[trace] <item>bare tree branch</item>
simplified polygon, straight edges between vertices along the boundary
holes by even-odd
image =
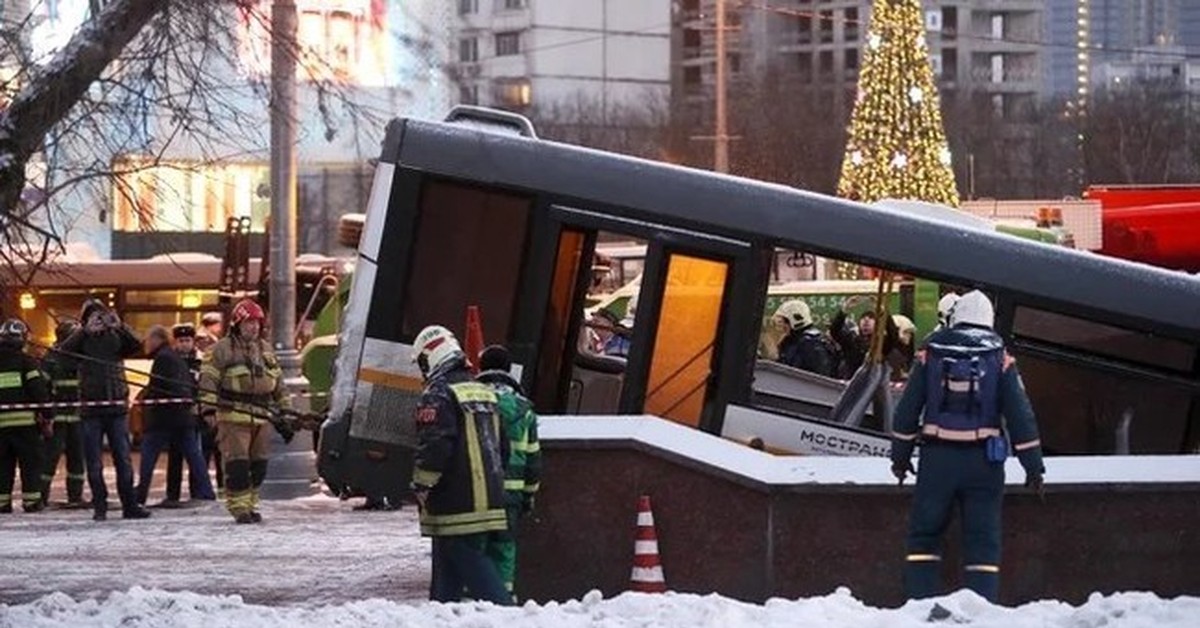
[[[32,154],[40,148],[48,131],[78,102],[89,87],[121,52],[153,16],[167,6],[169,0],[115,0],[104,6],[98,14],[76,33],[45,70],[32,76],[0,117],[0,213],[10,214],[17,205],[25,185],[25,167]]]

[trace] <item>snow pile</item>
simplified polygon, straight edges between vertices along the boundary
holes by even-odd
[[[135,588],[126,593],[113,593],[105,601],[76,601],[60,592],[21,606],[0,606],[0,625],[27,628],[114,626],[202,628],[221,627],[289,628],[339,626],[384,627],[404,626],[481,628],[502,627],[561,628],[589,627],[622,628],[627,626],[686,627],[891,627],[925,626],[933,601],[914,602],[895,610],[874,609],[861,604],[844,589],[828,596],[796,601],[772,600],[762,606],[741,603],[717,596],[625,594],[607,601],[596,591],[577,601],[503,609],[484,604],[437,604],[407,605],[376,599],[323,607],[270,607],[249,605],[236,596],[215,597]],[[1164,600],[1148,593],[1128,593],[1104,597],[1097,595],[1078,608],[1060,602],[1040,602],[1013,609],[992,606],[970,592],[962,591],[939,601],[953,616],[941,623],[1001,628],[1044,627],[1081,628],[1147,627],[1166,628],[1192,627],[1200,615],[1200,598],[1193,597]]]

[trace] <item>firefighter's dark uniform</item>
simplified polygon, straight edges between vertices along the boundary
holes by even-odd
[[[962,325],[932,333],[920,352],[895,413],[891,454],[893,465],[907,465],[918,440],[922,445],[909,529],[905,573],[906,593],[913,599],[942,594],[940,581],[941,539],[956,506],[961,509],[964,549],[964,585],[994,602],[998,594],[1000,564],[1001,510],[1005,479],[1002,457],[1007,455],[1008,443],[994,440],[990,445],[1000,447],[1001,455],[988,457],[989,438],[1001,438],[1005,430],[1027,474],[1040,476],[1044,471],[1036,421],[1014,360],[1004,349],[1003,340],[990,329]]]
[[[433,537],[433,564],[430,596],[432,600],[444,602],[458,601],[464,590],[475,599],[501,604],[513,603],[493,565],[487,558],[485,552],[488,534],[507,531],[504,486],[504,463],[508,454],[495,393],[486,385],[473,381],[463,358],[457,357],[430,377],[417,408],[415,417],[418,437],[413,482],[418,492],[428,491],[425,506],[419,515],[422,535]]]
[[[56,474],[59,461],[65,452],[67,467],[66,485],[68,504],[83,504],[82,493],[86,469],[85,465],[83,435],[81,430],[79,410],[77,406],[79,399],[79,386],[78,371],[70,360],[52,351],[43,362],[43,370],[50,381],[53,401],[61,405],[55,409],[53,437],[46,444],[42,478],[43,482],[43,502],[49,503],[52,482]]]
[[[794,368],[828,377],[836,377],[837,358],[830,342],[827,341],[823,332],[815,326],[810,325],[801,328],[793,329],[780,343],[778,349],[780,362]]]
[[[514,589],[517,553],[516,539],[521,515],[532,510],[534,498],[540,486],[541,470],[541,456],[537,428],[537,417],[530,400],[522,394],[520,385],[509,373],[502,371],[487,371],[478,375],[477,380],[492,387],[497,394],[498,408],[509,444],[509,453],[504,484],[509,528],[506,533],[491,535],[486,553],[495,565],[507,590],[511,593]]]
[[[38,422],[39,416],[50,417],[53,413],[48,409],[0,409],[0,512],[12,512],[15,468],[19,465],[22,491],[22,503],[26,512],[42,508],[42,479],[43,451],[42,434]],[[0,404],[30,404],[47,403],[50,398],[49,387],[35,360],[20,349],[0,346]]]

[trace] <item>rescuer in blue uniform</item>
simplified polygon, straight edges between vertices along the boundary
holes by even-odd
[[[424,328],[414,340],[414,359],[426,382],[415,415],[418,444],[415,456],[412,488],[418,502],[421,534],[432,538],[431,600],[442,602],[458,601],[464,591],[472,598],[501,605],[514,604],[495,567],[485,554],[489,535],[508,531],[505,488],[505,467],[510,451],[498,407],[499,399],[488,385],[473,381],[465,355],[451,331],[436,325]]]
[[[941,538],[957,505],[961,510],[964,550],[964,585],[994,603],[998,596],[1000,564],[1001,510],[1005,480],[1004,461],[1012,445],[1026,473],[1025,484],[1041,494],[1044,470],[1036,420],[1013,358],[1006,353],[1002,339],[992,330],[994,315],[992,303],[979,291],[968,292],[954,305],[949,328],[937,331],[926,340],[895,413],[891,454],[893,472],[901,483],[912,470],[911,455],[919,439],[922,447],[909,528],[904,583],[910,600],[942,594],[940,581]]]

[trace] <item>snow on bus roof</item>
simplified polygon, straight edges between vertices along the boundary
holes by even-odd
[[[864,457],[777,456],[685,426],[652,415],[614,417],[542,417],[539,427],[539,437],[546,443],[580,441],[603,442],[633,442],[736,475],[752,482],[769,485],[825,485],[894,486],[896,482],[886,458]],[[1200,483],[1200,456],[1080,456],[1048,458],[1046,479],[1049,484],[1095,485],[1102,484]],[[1009,458],[1006,471],[1008,485],[1021,485],[1025,475],[1016,458]]]

